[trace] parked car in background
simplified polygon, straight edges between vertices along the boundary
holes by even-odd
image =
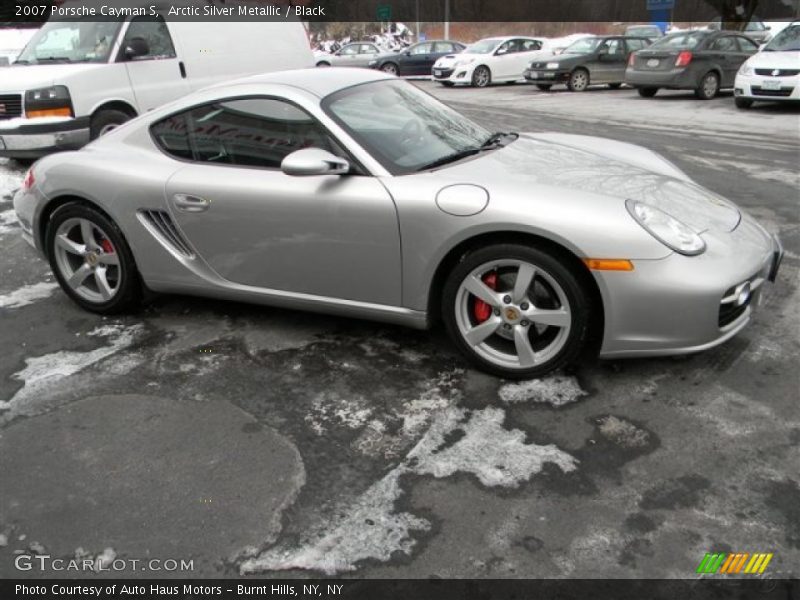
[[[761,45],[769,41],[771,37],[770,27],[755,16],[747,24],[741,33],[745,34],[758,44]],[[706,25],[706,29],[714,31],[721,31],[721,19],[718,17]]]
[[[584,91],[591,84],[607,84],[612,88],[619,88],[624,81],[626,63],[630,53],[646,47],[650,44],[650,39],[643,37],[609,36],[583,38],[573,43],[560,54],[549,60],[538,60],[530,63],[524,73],[526,80],[534,82],[540,90],[549,90],[554,84],[565,83],[570,91]]]
[[[312,55],[303,25],[298,21],[280,22],[254,21],[187,22],[147,16],[97,22],[73,19],[48,21],[33,36],[13,64],[0,72],[0,157],[35,158],[54,151],[78,148],[130,119],[193,91],[233,77],[278,70],[313,66]],[[153,0],[141,0],[165,13],[171,4]],[[264,51],[254,52],[256,45]]]
[[[316,57],[316,67],[368,67],[370,62],[380,55],[381,51],[375,43],[369,42],[354,42],[345,45],[334,53],[329,55]]]
[[[755,100],[784,101],[800,101],[800,22],[791,24],[778,33],[762,50],[744,62],[737,73],[734,85],[735,103],[738,108],[749,108]]]
[[[483,39],[467,47],[459,54],[452,54],[441,57],[434,64],[432,71],[433,79],[447,86],[458,84],[465,84],[477,87],[484,87],[492,83],[512,83],[522,78],[523,70],[530,60],[533,53],[543,48],[544,40],[526,37],[496,37]]]
[[[431,75],[431,70],[436,60],[446,55],[458,54],[467,46],[459,42],[446,40],[433,40],[416,43],[401,52],[391,52],[382,54],[370,61],[368,66],[392,74],[400,76],[415,75]]]
[[[632,55],[625,76],[626,83],[637,88],[642,97],[653,97],[660,88],[694,90],[696,98],[708,100],[716,96],[720,89],[733,87],[735,76],[743,62],[758,51],[758,46],[754,41],[740,33],[729,31],[696,30],[676,33],[666,36],[649,47]]]
[[[624,34],[625,36],[638,37],[644,37],[654,41],[663,36],[664,34],[660,28],[656,25],[631,25],[626,28]]]

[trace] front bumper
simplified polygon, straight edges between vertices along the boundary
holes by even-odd
[[[766,282],[774,280],[784,252],[777,237],[769,234],[749,216],[743,214],[741,224],[731,233],[703,233],[708,248],[702,255],[691,257],[675,254],[660,260],[634,261],[634,272],[594,272],[605,306],[605,333],[600,355],[605,358],[688,354],[708,349],[724,342],[734,336],[748,324],[755,309],[760,303]],[[749,291],[746,301],[741,302],[743,290]]]
[[[682,67],[663,71],[651,71],[639,69],[626,69],[624,81],[625,83],[634,87],[656,87],[672,89],[693,89],[697,86],[697,82],[689,69]]]
[[[17,118],[4,121],[0,121],[0,157],[21,158],[37,158],[53,152],[78,149],[90,141],[90,123],[88,117],[64,119],[33,119]]]
[[[800,76],[776,77],[770,77],[755,75],[745,75],[737,74],[734,86],[734,96],[754,100],[777,101],[800,101]]]
[[[432,69],[432,79],[435,81],[444,81],[448,82],[469,84],[471,81],[472,73],[475,65],[469,64],[465,65],[442,67],[434,66]]]
[[[563,83],[569,80],[571,72],[570,70],[536,69],[527,68],[523,74],[525,79],[534,83],[547,84]]]

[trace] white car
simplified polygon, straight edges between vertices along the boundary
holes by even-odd
[[[467,47],[462,53],[447,55],[437,60],[432,69],[433,80],[448,86],[459,84],[465,84],[477,87],[485,87],[490,84],[503,82],[512,83],[523,78],[523,72],[535,53],[543,48],[545,40],[526,37],[496,37],[483,39]]]
[[[759,52],[748,59],[740,68],[736,76],[734,89],[736,106],[740,108],[748,108],[756,101],[800,101],[800,22],[788,26],[780,32]]]

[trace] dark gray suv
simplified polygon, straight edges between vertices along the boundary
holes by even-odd
[[[524,72],[526,80],[534,82],[540,90],[549,90],[554,84],[563,83],[572,91],[584,91],[589,85],[600,84],[607,84],[612,88],[617,88],[624,82],[626,66],[630,53],[650,46],[650,40],[644,37],[622,36],[599,36],[580,39],[569,46],[561,54],[545,59],[534,60]]]

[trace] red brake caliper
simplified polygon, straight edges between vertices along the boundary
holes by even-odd
[[[488,304],[476,297],[473,310],[475,318],[480,322],[486,321],[492,315],[492,307]],[[497,272],[491,272],[486,274],[482,277],[482,281],[491,289],[496,290],[497,284]]]
[[[104,238],[101,242],[101,246],[104,252],[104,253],[109,254],[114,253],[114,248],[110,241],[109,240]]]

